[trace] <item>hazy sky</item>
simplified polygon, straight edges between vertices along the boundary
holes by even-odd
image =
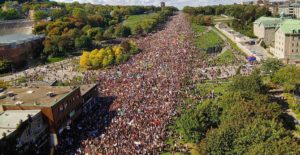
[[[87,2],[94,4],[101,4],[120,5],[153,5],[158,6],[160,3],[162,1],[166,2],[166,5],[170,5],[175,6],[179,8],[183,8],[185,6],[203,6],[208,5],[227,4],[239,3],[242,1],[248,1],[250,0],[56,0],[54,1],[61,2],[72,2],[77,1],[81,3],[89,3]]]

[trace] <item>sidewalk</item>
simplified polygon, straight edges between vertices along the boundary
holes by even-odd
[[[221,28],[220,25],[222,23],[219,23],[215,25],[215,28],[220,32],[227,37],[232,41],[237,44],[237,46],[248,56],[252,56],[253,54],[256,58],[258,62],[265,60],[270,57],[272,57],[266,50],[259,45],[255,44],[256,45],[251,45],[247,43],[255,39],[252,39],[237,32],[232,29],[227,27],[225,28]],[[255,53],[251,52],[254,51]]]

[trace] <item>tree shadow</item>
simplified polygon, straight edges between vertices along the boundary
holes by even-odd
[[[60,143],[56,148],[55,154],[61,155],[62,154],[75,154],[78,148],[80,148],[81,142],[82,142],[89,139],[93,139],[97,137],[99,137],[104,133],[106,129],[110,124],[112,119],[117,115],[117,111],[111,111],[110,108],[113,102],[117,97],[115,96],[108,96],[104,97],[98,97],[96,103],[95,107],[93,108],[89,111],[80,115],[77,120],[70,125],[70,130],[65,130],[61,133],[60,137]]]
[[[281,115],[281,117],[283,120],[283,124],[286,129],[291,130],[295,130],[295,121],[296,121],[294,117],[290,115],[287,111],[289,108],[289,106],[286,100],[281,97],[271,97],[270,100],[271,101],[278,103],[285,112]]]

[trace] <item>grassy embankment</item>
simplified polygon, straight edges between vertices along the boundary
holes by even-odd
[[[128,27],[132,30],[133,30],[141,23],[145,20],[149,19],[157,15],[157,13],[150,13],[148,14],[135,15],[131,15],[124,21],[124,25]]]

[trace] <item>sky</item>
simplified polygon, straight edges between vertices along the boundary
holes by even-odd
[[[65,2],[70,3],[76,1],[77,1],[81,3],[103,4],[103,5],[107,4],[112,5],[152,5],[159,6],[161,1],[163,1],[165,2],[167,6],[174,6],[180,9],[181,9],[185,6],[204,6],[209,5],[228,4],[239,3],[242,1],[250,1],[248,0],[56,0],[54,1],[61,2]]]

